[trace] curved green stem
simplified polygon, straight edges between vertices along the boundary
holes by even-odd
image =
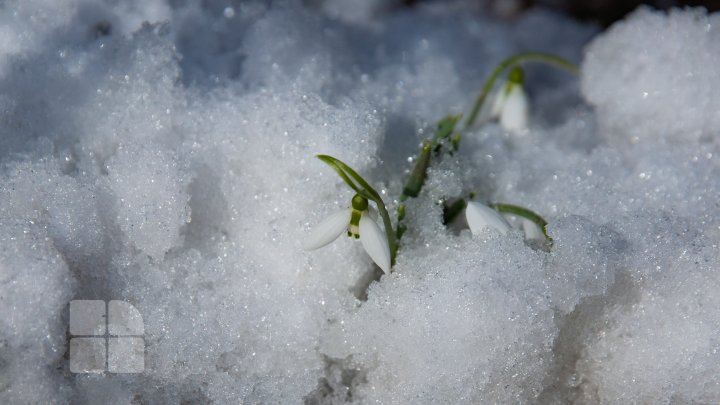
[[[526,62],[542,62],[567,71],[573,74],[577,75],[579,71],[578,67],[572,63],[564,59],[551,54],[536,52],[528,52],[512,56],[504,60],[493,70],[491,74],[485,82],[481,91],[475,102],[473,107],[465,123],[465,129],[469,128],[474,125],[481,108],[489,94],[492,90],[496,81],[503,71],[515,65]]]

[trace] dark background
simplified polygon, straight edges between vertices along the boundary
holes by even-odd
[[[485,9],[503,18],[513,18],[521,14],[525,10],[537,6],[553,9],[572,16],[578,20],[595,22],[603,26],[607,26],[618,20],[641,5],[645,4],[658,9],[667,9],[673,7],[702,6],[711,11],[720,10],[720,0],[693,0],[689,1],[655,0],[644,1],[634,0],[477,0],[478,7]],[[397,4],[401,7],[410,7],[429,0],[398,0]]]

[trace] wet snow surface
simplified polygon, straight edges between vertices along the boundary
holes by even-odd
[[[666,14],[642,8],[603,32],[538,9],[504,23],[455,2],[387,12],[372,3],[332,2],[313,7],[289,2],[262,2],[14,0],[0,6],[0,403],[303,403],[718,403],[720,388],[720,17],[697,10],[678,10]],[[304,236],[327,215],[348,206],[353,193],[314,154],[326,153],[344,160],[380,189],[392,211],[417,145],[445,114],[466,112],[494,64],[517,51],[552,52],[580,64],[580,77],[528,63],[525,77],[532,108],[530,131],[510,135],[491,122],[464,133],[459,154],[433,165],[421,197],[408,203],[407,231],[393,272],[362,290],[374,267],[360,245],[344,237],[313,253],[301,249]],[[68,303],[73,299],[123,300],[135,306],[144,319],[145,369],[141,374],[74,374],[69,369]],[[549,252],[527,246],[519,229],[502,236],[490,231],[473,236],[460,225],[445,229],[438,200],[475,191],[480,201],[499,201],[526,206],[546,217],[554,244]]]

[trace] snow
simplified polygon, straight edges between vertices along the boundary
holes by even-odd
[[[593,43],[587,50],[583,68],[583,91],[589,103],[597,108],[600,119],[613,135],[635,140],[642,137],[665,138],[680,141],[714,136],[720,123],[720,117],[715,113],[720,102],[719,82],[720,74],[720,32],[717,28],[718,16],[709,16],[701,9],[670,12],[668,16],[653,12],[649,9],[641,8],[634,13],[632,21],[616,23],[604,36],[604,40]],[[614,60],[615,64],[607,65],[607,60]],[[668,118],[658,120],[659,113]],[[607,83],[602,88],[596,83]],[[641,26],[632,22],[642,21]],[[625,108],[628,103],[633,108]]]
[[[720,162],[719,17],[694,8],[661,13],[643,7],[603,32],[537,8],[513,21],[498,21],[470,4],[425,2],[409,9],[391,10],[379,2],[210,2],[33,0],[4,2],[0,8],[0,403],[637,403],[713,403],[720,400],[719,240]],[[551,52],[580,64],[580,78],[536,64],[525,65],[525,80],[531,108],[529,130],[515,134],[490,121],[464,132],[459,153],[434,162],[419,198],[407,200],[406,232],[392,273],[373,281],[373,263],[359,244],[343,237],[315,252],[301,249],[305,238],[324,217],[348,207],[353,194],[315,154],[328,154],[343,160],[373,183],[393,213],[418,144],[433,133],[436,121],[449,114],[467,113],[486,76],[503,57],[530,50]],[[69,307],[72,300],[124,301],[135,307],[143,319],[144,371],[138,374],[72,374],[69,364]],[[510,233],[470,232],[461,219],[444,227],[439,201],[472,194],[479,203],[502,202],[528,207],[548,220],[553,246],[547,250],[525,239],[517,217]]]

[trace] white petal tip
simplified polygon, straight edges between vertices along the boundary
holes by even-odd
[[[359,228],[360,240],[364,248],[373,261],[387,274],[390,274],[391,263],[389,247],[385,235],[376,223],[369,216],[364,214],[360,219]]]
[[[346,230],[350,220],[350,209],[346,209],[331,215],[315,227],[303,242],[302,245],[303,249],[308,250],[315,250],[328,244],[334,240]]]
[[[498,231],[504,236],[510,230],[510,226],[503,216],[495,210],[482,204],[473,201],[467,203],[466,212],[466,219],[469,227],[473,235],[477,235],[486,227],[490,227]]]
[[[518,133],[523,132],[528,128],[529,116],[529,104],[528,99],[522,87],[517,85],[512,88],[507,96],[500,115],[500,122],[502,127],[508,131]]]
[[[530,240],[544,240],[545,236],[543,230],[535,223],[527,219],[523,219],[522,223],[523,229],[525,233],[525,239]]]

